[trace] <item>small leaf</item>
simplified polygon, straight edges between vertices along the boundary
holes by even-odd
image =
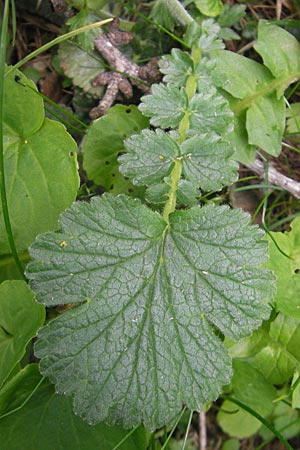
[[[214,131],[221,135],[231,131],[233,127],[233,114],[229,107],[228,102],[224,97],[218,94],[206,93],[208,94],[202,93],[194,95],[189,103],[189,109],[191,113],[190,120],[190,133],[195,134],[195,133],[200,134]]]
[[[293,82],[297,81],[300,77],[300,44],[296,38],[293,35],[281,28],[264,20],[260,20],[258,27],[258,38],[254,47],[258,53],[262,56],[264,63],[270,70],[275,78],[280,81],[280,84],[277,93],[279,97],[283,95],[286,88]]]
[[[35,335],[39,327],[41,327],[45,319],[45,310],[43,306],[35,302],[33,293],[24,281],[5,281],[0,286],[0,350],[0,386],[3,384],[14,368],[24,355],[27,344]]]
[[[271,237],[269,237],[270,249],[270,258],[266,265],[266,266],[274,271],[277,277],[277,292],[274,299],[276,307],[276,309],[291,317],[300,318],[300,299],[299,295],[300,289],[300,218],[298,217],[291,222],[291,231],[283,233],[279,232],[271,232],[272,239]]]
[[[218,16],[222,11],[223,7],[223,4],[221,0],[194,0],[194,3],[201,13],[207,16],[212,17]]]
[[[126,176],[132,179],[134,184],[139,185],[144,185],[155,184],[163,180],[165,176],[169,175],[174,165],[174,161],[180,154],[180,149],[178,144],[170,135],[159,129],[155,131],[147,130],[142,131],[140,135],[134,135],[125,141],[125,146],[129,152],[119,157],[120,167],[120,171]]]
[[[186,180],[182,179],[178,182],[177,193],[177,206],[188,206],[190,207],[199,204],[199,199],[200,195],[199,190],[194,184]],[[164,184],[157,184],[149,186],[146,191],[146,200],[151,204],[164,205],[168,199],[170,188],[170,180],[168,177],[164,179]]]
[[[230,27],[234,25],[242,19],[245,15],[245,13],[246,5],[234,4],[236,5],[230,6],[229,4],[225,4],[223,9],[220,15],[217,20],[218,24],[222,27]]]
[[[74,415],[70,399],[56,394],[53,387],[48,381],[44,380],[41,385],[24,406],[19,410],[5,417],[0,420],[0,432],[2,440],[5,444],[5,450],[31,450],[35,449],[52,450],[64,450],[68,449],[77,450],[112,450],[129,433],[120,427],[109,427],[104,424],[99,424],[93,428]],[[5,387],[5,391],[0,393],[0,406],[3,402],[5,396],[5,402],[9,408],[7,412],[13,410],[12,406],[19,406],[20,397],[16,398],[16,392],[24,399],[28,399],[33,392],[41,378],[37,365],[32,364],[27,366],[13,379]],[[126,439],[120,448],[124,450],[145,450],[148,446],[148,434],[141,426]]]
[[[142,97],[142,102],[139,106],[140,111],[145,115],[150,118],[150,123],[155,126],[159,126],[163,128],[175,127],[178,126],[185,113],[188,103],[187,95],[185,90],[180,90],[174,87],[168,86],[161,84],[152,85],[152,95],[147,95]]]
[[[167,55],[162,57],[159,64],[160,70],[164,75],[163,81],[166,83],[170,83],[178,87],[185,86],[186,82],[188,78],[193,72],[193,61],[188,53],[182,51],[178,49],[171,49],[171,55]]]
[[[149,122],[138,110],[134,105],[129,106],[115,105],[109,111],[106,115],[98,119],[91,125],[85,138],[82,146],[83,160],[83,166],[87,174],[89,179],[93,180],[97,185],[102,186],[105,190],[115,194],[123,192],[130,192],[136,196],[138,193],[137,189],[127,180],[120,174],[117,159],[119,155],[126,151],[124,144],[124,139],[132,134],[148,126]]]
[[[27,266],[27,274],[41,301],[51,305],[76,302],[77,307],[58,317],[41,330],[35,352],[41,360],[41,371],[55,383],[58,391],[74,395],[74,410],[89,422],[94,424],[104,420],[109,423],[122,422],[126,428],[143,422],[151,430],[169,423],[179,414],[183,402],[192,410],[199,410],[204,403],[217,397],[223,384],[228,383],[231,374],[230,363],[227,353],[216,333],[216,327],[224,334],[236,339],[248,334],[268,317],[270,309],[266,303],[272,292],[272,273],[256,267],[266,259],[266,243],[257,227],[248,225],[249,217],[238,210],[210,205],[171,213],[169,228],[161,216],[145,207],[137,200],[122,196],[105,195],[88,203],[77,203],[61,216],[61,232],[43,234],[38,239],[30,251],[34,261]]]
[[[285,127],[285,102],[283,97],[277,99],[276,94],[274,93],[268,96],[260,98],[252,104],[247,113],[246,128],[247,126],[249,144],[251,145],[258,146],[273,156],[279,156],[282,149],[282,138]]]
[[[217,190],[222,188],[223,186],[232,184],[236,180],[238,166],[236,162],[231,159],[233,153],[227,142],[223,140],[216,134],[197,135],[179,144],[174,140],[172,136],[160,130],[153,131],[145,130],[139,135],[134,135],[126,141],[126,146],[129,152],[119,158],[120,164],[120,171],[128,177],[133,179],[133,183],[139,185],[145,185],[156,184],[163,181],[171,172],[176,159],[181,159],[183,164],[182,169],[185,179],[191,182],[193,186],[200,187],[204,190]]]
[[[241,439],[255,435],[261,427],[261,422],[249,413],[228,400],[225,400],[222,404],[221,409],[217,416],[217,420],[219,425],[225,433],[229,434],[230,436],[234,436]]]
[[[201,187],[202,190],[207,191],[212,190],[214,191],[222,189],[222,187],[232,184],[238,178],[238,164],[232,158],[233,151],[227,142],[221,139],[218,135],[212,134],[197,135],[185,141],[181,145],[181,154],[188,156],[183,159],[183,173],[186,179]]]

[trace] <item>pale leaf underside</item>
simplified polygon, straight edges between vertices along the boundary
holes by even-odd
[[[90,423],[94,424],[104,420],[109,423],[120,422],[127,428],[144,422],[147,428],[153,429],[170,422],[179,412],[184,402],[190,409],[200,410],[203,403],[217,398],[222,386],[229,381],[231,373],[230,359],[217,334],[217,329],[232,338],[239,338],[248,334],[269,315],[269,308],[263,300],[267,301],[270,296],[272,276],[269,271],[256,268],[266,257],[266,243],[261,240],[261,233],[256,227],[248,225],[248,216],[237,210],[209,205],[171,214],[169,228],[160,215],[148,209],[138,201],[122,196],[104,195],[88,204],[78,203],[61,216],[61,233],[48,233],[40,236],[30,251],[34,261],[28,266],[27,275],[40,301],[50,305],[65,303],[84,303],[52,321],[41,330],[35,352],[41,360],[41,371],[56,384],[57,391],[74,395],[74,410]]]

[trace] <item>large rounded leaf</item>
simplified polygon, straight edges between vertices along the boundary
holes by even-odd
[[[40,333],[36,353],[41,360],[41,371],[55,383],[58,391],[74,395],[74,410],[92,424],[105,420],[109,423],[121,422],[127,428],[143,422],[150,430],[163,425],[175,418],[184,403],[192,410],[199,410],[205,402],[215,399],[224,384],[228,383],[231,375],[230,358],[215,330],[237,339],[248,334],[268,316],[270,309],[264,302],[271,296],[273,276],[269,271],[255,267],[266,259],[266,246],[257,227],[248,225],[249,217],[240,211],[211,205],[171,214],[169,227],[160,215],[143,206],[140,201],[123,196],[104,195],[88,204],[79,202],[61,216],[61,233],[48,233],[39,237],[30,252],[34,260],[27,268],[27,275],[41,302],[51,305],[76,302],[77,306],[48,324]]]
[[[0,286],[0,386],[4,382],[16,365],[24,355],[27,344],[36,333],[39,327],[41,327],[45,319],[45,311],[44,307],[36,302],[33,293],[24,281],[5,281]]]
[[[33,241],[37,234],[47,230],[52,230],[57,228],[59,214],[69,206],[75,199],[79,183],[76,158],[77,148],[76,143],[61,124],[44,118],[43,106],[37,94],[24,76],[17,71],[13,71],[5,78],[5,91],[6,99],[4,111],[4,162],[7,197],[11,223],[16,245],[19,251],[25,250]],[[2,210],[0,205],[0,254],[5,254],[10,252],[4,225]],[[17,101],[15,109],[11,106]]]

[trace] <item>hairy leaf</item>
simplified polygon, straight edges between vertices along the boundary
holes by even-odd
[[[39,327],[44,323],[45,315],[45,311],[44,307],[35,301],[33,293],[24,281],[5,281],[0,286],[0,387],[14,368],[24,355],[26,347],[31,338],[34,337]]]
[[[22,408],[12,414],[0,419],[0,433],[2,442],[5,442],[5,450],[34,450],[38,449],[49,450],[64,450],[68,449],[77,450],[113,450],[128,433],[119,426],[109,427],[104,424],[99,424],[93,428],[74,415],[72,408],[71,399],[55,394],[53,386],[45,379],[35,392],[38,383],[42,380],[37,365],[30,364],[15,376],[0,393],[0,414],[7,413],[21,405],[20,400],[29,400]],[[121,446],[122,450],[145,450],[148,445],[147,432],[141,427],[131,434]],[[6,404],[6,409],[2,409]]]
[[[139,185],[148,185],[160,183],[171,173],[176,159],[182,160],[182,172],[186,180],[192,182],[194,186],[200,187],[204,190],[217,190],[226,185],[230,185],[236,180],[238,165],[231,157],[233,152],[226,141],[221,140],[220,136],[213,134],[197,135],[185,141],[181,144],[177,143],[172,136],[158,129],[156,132],[148,130],[143,131],[140,135],[134,135],[127,140],[125,144],[129,152],[119,158],[120,164],[120,171],[128,177],[133,179],[133,183]]]
[[[191,111],[190,124],[191,132],[199,134],[214,131],[220,135],[232,131],[233,126],[233,114],[230,109],[227,101],[222,95],[207,93],[202,93],[194,95],[189,103],[189,110]]]
[[[163,128],[174,128],[178,126],[182,118],[183,118],[188,105],[188,100],[186,91],[172,86],[160,84],[152,85],[152,95],[147,95],[142,97],[142,102],[139,106],[140,111],[148,117],[150,117],[150,123],[155,126],[159,126]]]
[[[188,78],[193,72],[193,61],[188,53],[182,51],[178,49],[172,49],[171,54],[162,57],[159,64],[161,72],[165,75],[163,79],[164,83],[170,83],[178,87],[185,86],[186,82]]]
[[[266,302],[271,296],[273,276],[269,271],[256,268],[266,257],[266,243],[257,227],[248,225],[249,217],[240,211],[211,205],[171,213],[169,227],[160,215],[148,209],[137,200],[122,196],[105,195],[88,203],[76,204],[61,216],[61,233],[47,233],[39,237],[30,251],[34,261],[28,265],[27,274],[41,302],[51,305],[75,302],[78,306],[54,320],[41,330],[35,352],[41,360],[41,369],[56,385],[57,391],[74,395],[74,410],[89,422],[94,424],[104,420],[109,423],[120,422],[127,428],[143,422],[149,430],[162,426],[175,418],[184,403],[191,409],[199,410],[204,403],[217,397],[222,385],[229,382],[231,372],[229,356],[216,333],[217,329],[234,339],[247,335],[268,316],[270,309]]]
[[[124,139],[132,134],[148,126],[149,122],[138,110],[134,105],[127,106],[121,105],[116,105],[111,108],[107,114],[94,122],[89,129],[83,143],[82,149],[83,157],[83,166],[87,174],[89,179],[93,180],[96,184],[102,186],[105,190],[115,194],[127,192],[137,195],[138,191],[124,176],[120,174],[117,159],[119,155],[126,151],[124,144]]]

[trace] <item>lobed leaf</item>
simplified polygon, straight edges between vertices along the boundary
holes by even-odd
[[[193,74],[193,68],[194,66],[193,61],[188,53],[175,48],[171,50],[171,55],[166,55],[162,57],[159,64],[160,70],[164,75],[163,80],[166,83],[170,83],[178,87],[185,86],[189,75]]]
[[[58,391],[73,395],[74,410],[90,423],[94,424],[104,420],[109,423],[122,423],[126,428],[144,422],[147,428],[154,429],[168,423],[176,417],[184,402],[191,410],[200,410],[203,404],[217,397],[222,386],[229,381],[231,373],[230,358],[216,333],[216,329],[236,340],[247,335],[268,316],[270,309],[266,303],[272,292],[272,273],[257,267],[266,257],[266,243],[257,227],[248,225],[249,217],[239,210],[210,205],[171,213],[169,227],[160,215],[148,209],[137,200],[122,196],[105,195],[88,203],[75,204],[61,216],[61,232],[41,235],[31,249],[33,260],[27,267],[27,275],[40,301],[49,305],[72,303],[79,305],[52,321],[40,331],[35,353],[41,360],[41,371],[55,383]]]
[[[174,128],[178,126],[182,118],[183,118],[188,105],[188,100],[186,91],[182,89],[180,90],[175,87],[169,85],[165,85],[161,83],[161,84],[152,85],[152,94],[148,95],[142,97],[142,102],[139,106],[140,111],[146,116],[150,118],[151,125],[155,126],[159,126],[162,128]]]

